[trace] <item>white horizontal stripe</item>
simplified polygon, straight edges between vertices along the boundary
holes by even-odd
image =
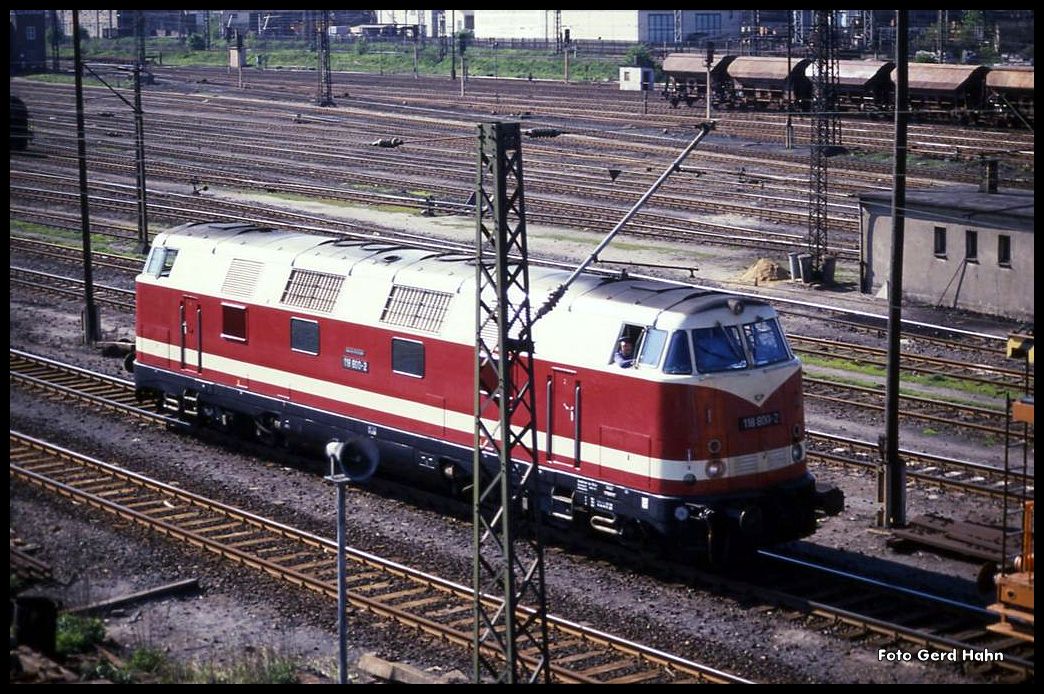
[[[253,384],[262,383],[273,388],[321,397],[405,418],[471,436],[474,432],[473,416],[404,399],[215,355],[203,352],[203,367]],[[689,473],[699,480],[707,480],[705,459],[689,461],[654,458],[587,442],[581,442],[581,460],[596,461],[602,467],[633,475],[667,481],[682,481]],[[743,474],[762,473],[783,468],[791,464],[790,446],[741,456],[725,458],[725,474],[717,479]],[[140,353],[180,363],[180,347],[140,337],[136,341],[136,349]],[[572,454],[573,438],[554,435],[552,439],[554,452]],[[185,349],[185,364],[194,368],[197,363],[197,351]],[[540,451],[546,451],[546,433],[537,431],[537,446]],[[497,421],[484,419],[487,429],[496,434]],[[571,467],[555,464],[554,469]]]

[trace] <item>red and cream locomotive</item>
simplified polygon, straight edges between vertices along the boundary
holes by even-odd
[[[311,444],[346,442],[355,458],[395,480],[460,493],[472,480],[475,335],[474,266],[465,255],[406,247],[383,241],[346,240],[233,224],[187,224],[157,236],[143,271],[137,278],[136,354],[133,372],[140,396],[209,426],[246,429],[266,441]],[[735,539],[750,547],[802,538],[814,532],[820,497],[806,468],[801,367],[789,348],[773,308],[764,302],[657,281],[584,274],[555,308],[534,325],[539,475],[537,504],[551,523],[583,525],[611,535],[665,543],[673,547],[717,552]],[[530,285],[534,305],[560,285],[567,272],[531,266]],[[613,355],[622,339],[634,345],[633,361],[622,367]]]

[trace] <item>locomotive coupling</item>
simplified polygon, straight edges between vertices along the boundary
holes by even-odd
[[[836,486],[823,484],[816,482],[815,489],[815,508],[830,516],[839,515],[844,509],[844,494],[842,490]]]

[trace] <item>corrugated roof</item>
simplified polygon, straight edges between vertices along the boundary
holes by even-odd
[[[980,66],[921,63],[911,63],[908,67],[908,84],[910,89],[944,91],[957,91],[967,86],[970,81],[982,79],[987,71],[986,67]],[[894,84],[896,73],[894,69],[891,77]]]
[[[986,78],[986,85],[992,88],[1026,90],[1030,92],[1034,91],[1034,68],[991,68]]]
[[[727,71],[730,77],[739,81],[748,80],[777,80],[782,83],[789,74],[801,75],[811,61],[807,59],[793,59],[789,61],[792,67],[788,74],[788,58],[741,56],[732,61],[728,66]]]
[[[706,53],[672,53],[665,58],[663,64],[663,73],[678,76],[704,76],[706,72]],[[722,69],[734,60],[736,56],[723,56],[712,62],[711,69],[712,73]]]
[[[863,86],[877,78],[885,79],[894,67],[894,62],[872,61],[840,60],[838,64],[838,81],[840,85]],[[810,62],[805,71],[805,75],[812,80],[815,76],[815,64]]]

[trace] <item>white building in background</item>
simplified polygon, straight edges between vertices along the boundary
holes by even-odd
[[[739,36],[744,10],[699,11],[695,10],[474,10],[474,30],[476,38],[495,38],[502,39],[521,38],[554,41],[556,37],[556,21],[562,31],[569,29],[571,39],[640,42],[652,44],[708,38],[721,35]]]
[[[425,36],[434,37],[453,34],[462,30],[472,30],[477,39],[522,39],[552,42],[556,41],[556,27],[563,32],[568,29],[570,39],[636,42],[655,44],[706,39],[724,35],[738,37],[745,12],[741,10],[437,10],[376,10],[377,24],[420,25]]]
[[[422,36],[433,37],[451,35],[462,30],[473,28],[473,10],[376,10],[376,20],[378,24],[412,25],[420,25]]]

